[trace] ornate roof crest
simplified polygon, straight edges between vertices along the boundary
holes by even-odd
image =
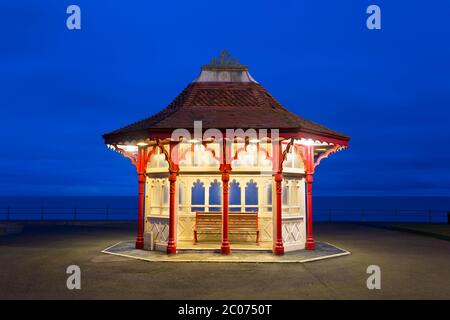
[[[202,69],[205,70],[222,70],[226,69],[241,70],[247,70],[247,66],[240,64],[239,63],[237,58],[236,57],[232,57],[229,52],[225,49],[220,52],[219,57],[213,57],[210,64],[204,65]]]

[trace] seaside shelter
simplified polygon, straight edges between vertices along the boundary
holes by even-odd
[[[218,56],[202,67],[199,76],[193,81],[165,108],[150,117],[103,135],[104,140],[108,147],[128,158],[136,166],[138,186],[138,200],[136,249],[161,250],[173,255],[179,251],[205,248],[214,249],[228,255],[234,250],[270,250],[278,256],[290,251],[315,248],[313,233],[313,178],[315,169],[323,159],[336,152],[348,148],[350,137],[305,119],[287,110],[261,85],[250,75],[247,66],[241,64],[225,50]]]

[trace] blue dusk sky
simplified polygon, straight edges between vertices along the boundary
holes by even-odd
[[[419,1],[411,0],[367,1],[303,0],[289,1],[190,1],[40,0],[0,1],[0,195],[137,195],[136,172],[129,161],[105,147],[100,135],[153,114],[164,107],[199,73],[200,67],[225,48],[250,68],[251,74],[288,109],[306,118],[352,136],[350,148],[323,161],[316,171],[315,195],[385,195],[450,196],[450,0]],[[366,29],[366,9],[371,3],[381,6],[382,30]],[[81,30],[70,31],[66,27],[66,9],[71,3],[81,7]]]

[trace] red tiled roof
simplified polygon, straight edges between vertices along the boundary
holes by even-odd
[[[158,132],[180,128],[193,129],[194,121],[201,121],[204,129],[212,128],[223,129],[251,128],[258,129],[264,128],[271,129],[280,129],[280,132],[286,131],[293,132],[308,132],[319,135],[324,135],[347,141],[349,137],[301,117],[287,110],[259,84],[253,81],[245,82],[192,82],[164,109],[152,116],[104,135],[105,143],[118,143],[126,141],[138,140],[146,137],[153,132]]]

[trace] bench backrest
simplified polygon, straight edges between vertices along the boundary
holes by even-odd
[[[246,212],[244,213],[235,213],[229,214],[229,228],[231,229],[246,228],[257,229],[258,227],[258,217],[257,213],[253,212]]]
[[[213,213],[202,213],[196,212],[196,226],[197,228],[210,229],[220,229],[222,225],[222,215],[217,213],[211,214]]]
[[[254,229],[258,229],[258,216],[257,212],[234,212],[228,214],[229,227],[230,229],[249,228]],[[220,212],[209,213],[201,212],[196,212],[196,228],[203,228],[213,229],[217,228],[220,229],[222,226],[222,213]]]

